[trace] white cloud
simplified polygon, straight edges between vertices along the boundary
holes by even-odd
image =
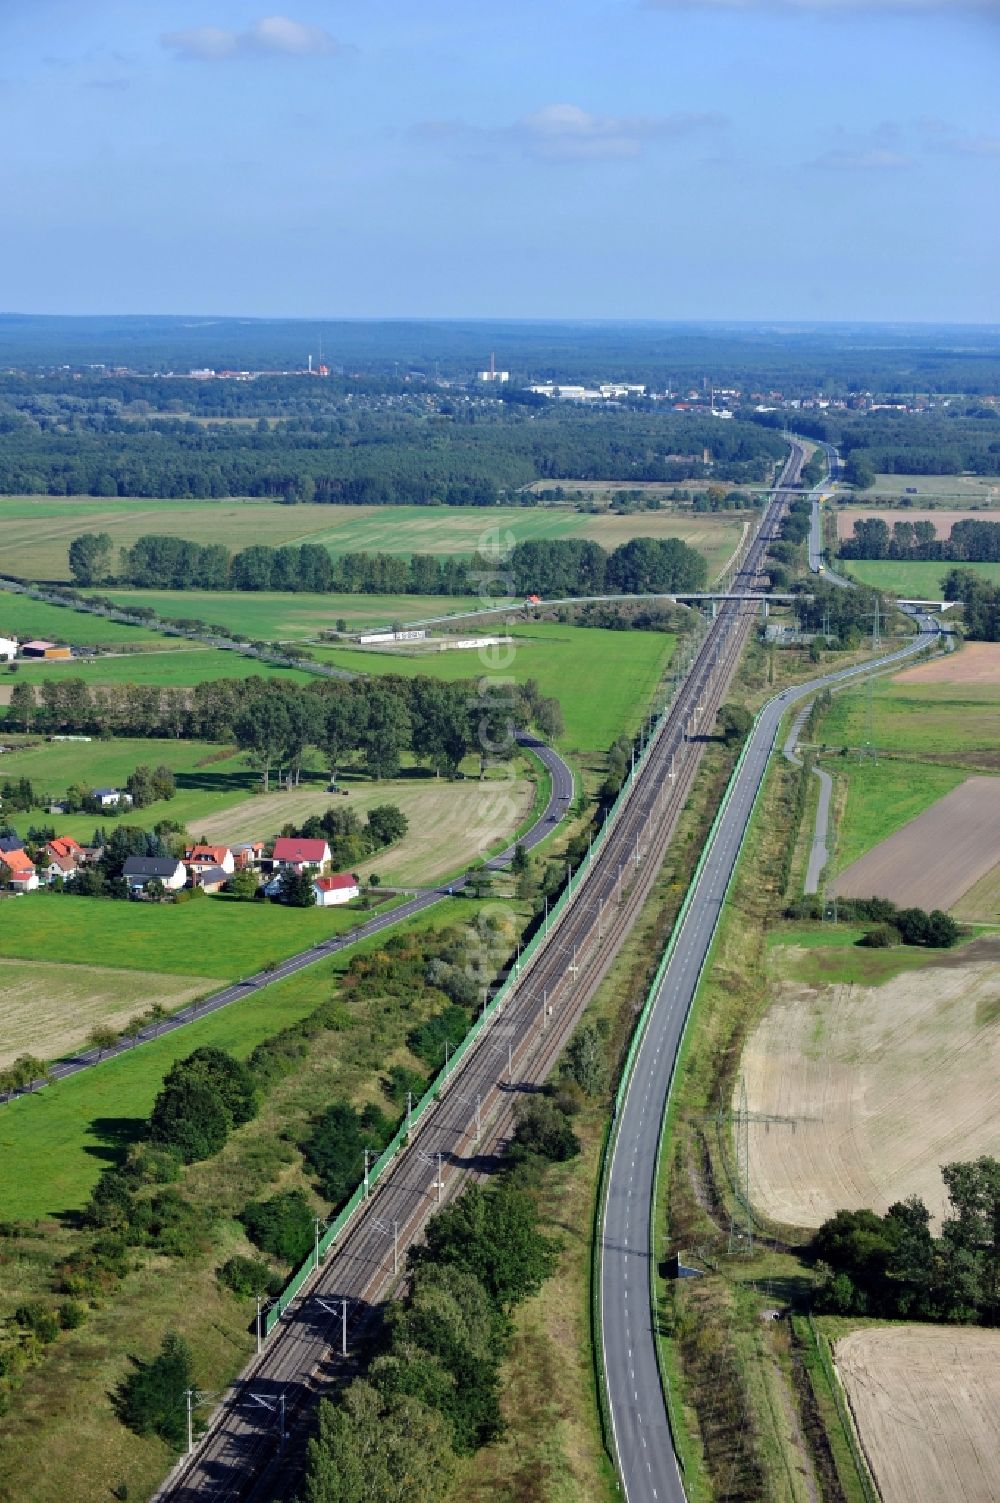
[[[820,169],[853,172],[878,172],[903,170],[913,166],[913,159],[907,155],[882,147],[857,148],[845,147],[832,149],[822,154],[809,165]]]
[[[495,148],[512,147],[537,160],[552,162],[591,162],[621,160],[638,157],[647,142],[684,137],[725,126],[726,117],[711,113],[652,116],[609,116],[593,114],[572,103],[552,103],[522,117],[509,126],[481,127],[458,121],[428,121],[419,126],[416,133],[425,139],[468,146],[490,144]]]
[[[679,9],[738,12],[764,9],[791,12],[837,14],[876,13],[905,15],[969,13],[1000,17],[1000,0],[642,0],[647,9]]]
[[[212,26],[200,26],[161,35],[161,44],[179,57],[187,60],[216,61],[240,57],[259,56],[312,57],[336,54],[344,49],[325,28],[305,24],[281,15],[261,18],[242,31]]]

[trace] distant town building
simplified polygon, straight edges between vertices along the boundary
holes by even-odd
[[[479,382],[494,383],[507,383],[511,377],[508,370],[497,370],[495,362],[495,355],[491,352],[489,369],[477,372]]]

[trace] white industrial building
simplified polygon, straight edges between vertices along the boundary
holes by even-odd
[[[0,636],[0,660],[11,661],[17,656],[18,644],[17,639]]]

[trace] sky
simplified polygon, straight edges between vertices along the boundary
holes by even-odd
[[[51,313],[188,313],[306,317],[443,317],[1000,322],[1000,0],[246,0],[0,0],[0,306],[6,311]]]

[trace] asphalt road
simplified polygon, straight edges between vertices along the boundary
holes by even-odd
[[[602,1229],[600,1302],[604,1369],[619,1471],[627,1503],[684,1503],[686,1495],[672,1443],[658,1365],[650,1285],[651,1261],[662,1246],[662,1231],[653,1238],[652,1215],[658,1144],[679,1050],[692,1001],[712,942],[752,809],[776,741],[782,718],[790,707],[822,690],[918,652],[939,628],[929,617],[920,616],[920,633],[900,650],[877,661],[824,676],[780,694],[764,707],[753,731],[741,771],[723,811],[638,1050],[628,1091],[615,1126],[609,1161],[608,1192]]]
[[[839,475],[841,464],[839,453],[833,445],[824,443],[819,446],[826,452],[829,476],[817,485],[811,493],[812,504],[808,545],[808,566],[811,572],[823,575],[824,581],[840,588],[853,588],[853,582],[838,573],[824,563],[821,502],[830,495],[830,487]]]
[[[59,1081],[178,1029],[279,982],[329,956],[396,925],[463,890],[469,879],[461,874],[451,881],[426,890],[350,931],[340,933],[282,961],[272,969],[260,971],[170,1015],[159,1023],[146,1026],[133,1041],[121,1041],[109,1050],[87,1049],[51,1065],[49,1081]],[[517,842],[529,850],[550,836],[571,806],[574,790],[573,772],[556,751],[527,733],[519,733],[518,742],[536,755],[550,773],[550,798],[541,816]],[[500,870],[510,865],[516,845],[512,844],[485,862],[490,870]],[[0,1104],[43,1087],[41,1081],[0,1098]]]

